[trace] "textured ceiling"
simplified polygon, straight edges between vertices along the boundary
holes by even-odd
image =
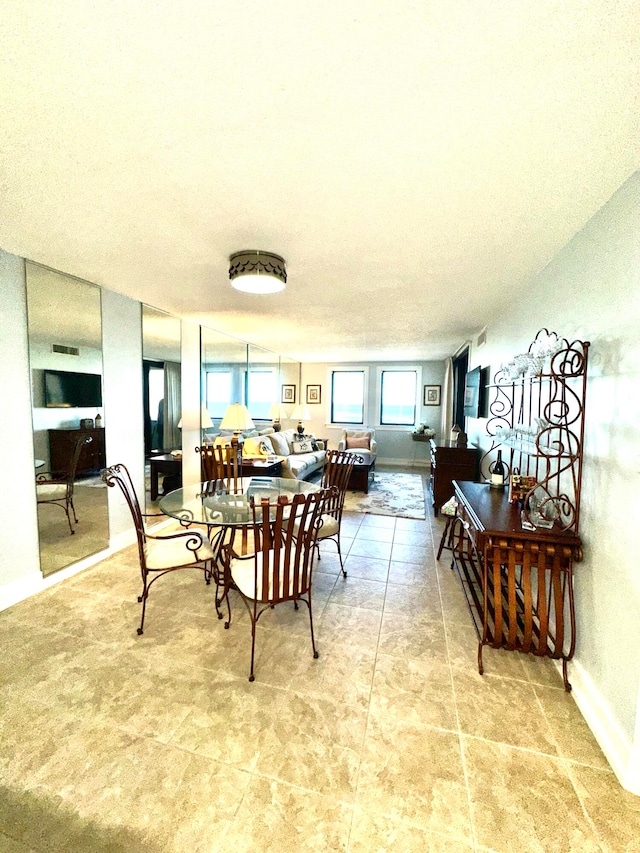
[[[31,2],[4,0],[0,8],[0,247],[222,331],[303,360],[441,358],[479,330],[587,221],[640,164],[640,4],[629,0],[447,2],[380,0],[177,2],[137,0]],[[285,292],[261,298],[234,292],[227,279],[229,254],[247,248],[270,250],[286,257],[289,281]]]

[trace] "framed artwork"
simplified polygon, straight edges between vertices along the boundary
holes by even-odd
[[[424,387],[423,406],[439,406],[441,402],[441,385],[425,385]]]
[[[296,400],[296,385],[282,385],[281,403],[286,404],[295,404]]]
[[[321,404],[321,385],[306,385],[306,404]]]

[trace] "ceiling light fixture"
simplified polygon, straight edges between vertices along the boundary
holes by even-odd
[[[274,293],[284,289],[287,277],[284,258],[270,252],[253,250],[246,250],[230,255],[229,277],[234,288],[240,291],[256,294]]]

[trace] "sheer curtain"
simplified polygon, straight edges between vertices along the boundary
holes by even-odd
[[[445,360],[445,373],[441,405],[441,424],[440,437],[442,441],[448,440],[453,423],[453,359],[450,357]]]
[[[163,449],[168,452],[173,449],[180,448],[182,443],[180,430],[176,428],[181,416],[181,367],[180,363],[164,362],[164,397],[163,410],[164,420]]]

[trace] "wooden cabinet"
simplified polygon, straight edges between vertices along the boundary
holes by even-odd
[[[473,446],[461,447],[449,441],[437,441],[431,438],[430,443],[431,462],[430,485],[434,515],[437,516],[442,505],[454,495],[453,480],[468,480],[473,481],[477,480],[480,453],[478,448]]]
[[[76,474],[80,475],[97,472],[106,467],[105,440],[105,430],[101,428],[95,429],[48,429],[50,456],[50,471],[55,475],[63,475],[67,472],[75,441],[82,436],[91,435],[92,441],[83,447],[79,459]]]

